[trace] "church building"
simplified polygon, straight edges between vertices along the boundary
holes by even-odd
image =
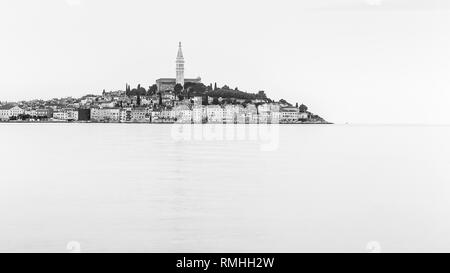
[[[158,86],[158,91],[164,91],[173,90],[176,84],[181,84],[183,87],[185,83],[201,83],[201,79],[200,77],[193,79],[186,79],[184,76],[184,65],[185,63],[182,48],[181,41],[179,44],[178,52],[176,60],[176,78],[162,78],[157,80],[156,82],[157,88]]]

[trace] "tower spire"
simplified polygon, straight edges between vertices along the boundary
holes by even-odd
[[[182,46],[181,42],[179,42],[178,55],[177,53],[176,64],[176,83],[181,85],[184,86],[184,59],[182,50]]]

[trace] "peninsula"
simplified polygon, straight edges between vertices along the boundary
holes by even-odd
[[[125,90],[109,91],[104,90],[98,95],[91,94],[78,98],[67,97],[48,100],[38,100],[11,102],[0,102],[0,122],[90,122],[113,123],[223,123],[248,124],[329,124],[323,118],[310,112],[306,105],[297,103],[293,104],[283,99],[276,101],[269,98],[264,91],[252,93],[242,91],[237,88],[233,89],[226,85],[218,88],[217,84],[205,85],[200,78],[184,78],[184,67],[185,63],[181,44],[180,42],[176,60],[176,78],[160,78],[151,86],[145,88],[140,85],[134,88],[126,83]]]

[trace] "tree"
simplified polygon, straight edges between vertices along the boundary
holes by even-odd
[[[217,87],[217,83],[215,83],[214,86],[214,90],[215,92],[218,88]]]
[[[137,103],[136,101],[137,106],[140,106],[141,104],[141,98],[139,94],[137,96]]]
[[[156,84],[152,84],[154,85],[150,86],[148,91],[147,94],[149,96],[155,95],[157,93],[158,89]]]
[[[183,90],[184,89],[182,85],[178,83],[178,84],[175,85],[174,90],[174,94],[177,96],[179,96]]]
[[[188,95],[190,98],[191,94],[193,96],[203,96],[207,91],[207,87],[202,83],[196,83],[189,87],[187,91],[188,91]]]
[[[219,105],[220,103],[217,97],[214,97],[212,103],[214,105]]]
[[[208,96],[202,96],[202,104],[203,106],[207,106],[209,104],[208,100]]]
[[[187,90],[194,85],[196,84],[192,82],[186,82],[184,85],[184,90]]]
[[[307,112],[308,111],[308,107],[306,105],[302,104],[301,104],[299,108],[299,111],[303,113]]]
[[[126,96],[130,97],[128,96],[131,96],[131,92],[130,87],[127,83],[126,86],[126,92],[125,90]]]
[[[267,98],[267,94],[266,96],[265,91],[259,91],[257,95],[259,97],[257,98],[266,99]]]

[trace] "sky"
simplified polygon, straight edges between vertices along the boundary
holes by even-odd
[[[304,103],[314,112],[335,123],[375,123],[450,124],[450,0],[280,0],[276,1],[254,0],[190,0],[126,0],[5,0],[0,2],[0,101],[14,101],[38,98],[77,97],[90,93],[99,94],[103,91],[125,89],[125,84],[151,86],[159,77],[175,77],[175,64],[178,42],[182,41],[186,66],[185,77],[202,77],[204,84],[217,82],[219,86],[227,85],[251,92],[263,90],[273,99],[285,99],[294,103]]]

